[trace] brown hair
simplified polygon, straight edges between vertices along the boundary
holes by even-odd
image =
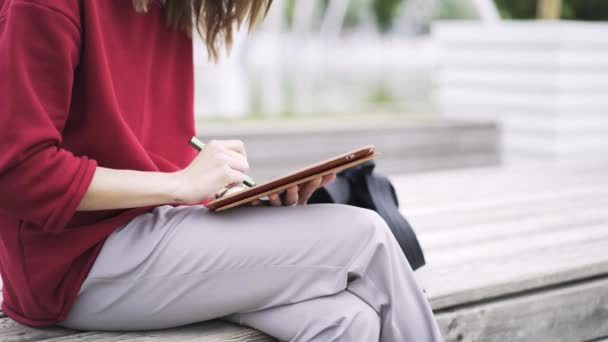
[[[217,61],[222,44],[229,50],[232,44],[235,25],[239,26],[247,19],[249,29],[251,30],[260,14],[266,15],[273,0],[165,0],[165,6],[166,18],[168,26],[174,29],[178,29],[190,35],[195,27],[205,42],[210,58]],[[136,11],[145,12],[151,0],[132,0]]]

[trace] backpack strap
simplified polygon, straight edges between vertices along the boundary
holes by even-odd
[[[411,267],[414,271],[426,264],[423,252],[412,228],[399,210],[398,199],[394,188],[387,177],[374,172],[375,162],[369,161],[339,173],[334,181],[315,191],[309,200],[309,204],[320,203],[340,203],[374,210],[385,220],[399,244]]]
[[[337,176],[335,180],[328,184],[316,190],[311,196],[308,202],[309,204],[322,203],[328,203],[351,204],[352,200],[352,193],[350,180],[346,178],[341,176]]]
[[[399,210],[397,197],[394,188],[387,177],[374,172],[373,174],[366,174],[366,182],[371,200],[380,216],[384,218],[394,235],[411,266],[415,270],[425,265],[425,260],[424,255],[415,233],[410,225]]]

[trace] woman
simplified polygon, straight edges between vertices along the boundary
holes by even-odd
[[[222,44],[230,44],[233,25],[246,19],[250,23],[270,5],[267,0],[169,0],[165,2],[144,0],[0,0],[0,147],[0,269],[4,282],[2,310],[16,321],[33,326],[60,325],[70,328],[92,330],[133,330],[166,328],[217,318],[250,326],[286,341],[441,341],[432,313],[393,235],[379,216],[369,210],[337,205],[305,205],[311,193],[334,175],[290,189],[282,204],[277,194],[271,196],[272,207],[249,206],[215,214],[202,205],[225,185],[242,182],[248,169],[246,151],[240,141],[213,141],[199,154],[186,143],[194,135],[192,42],[189,35],[199,27],[211,56],[215,57]]]

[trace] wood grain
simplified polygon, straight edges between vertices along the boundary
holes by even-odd
[[[276,342],[277,340],[255,330],[244,327],[237,326],[227,322],[221,321],[213,321],[171,329],[155,331],[139,332],[85,332],[73,335],[60,337],[44,340],[46,342],[92,342],[90,341],[105,342],[125,341],[132,342],[155,342],[168,341],[183,342],[187,341],[208,342]]]
[[[76,331],[59,327],[55,327],[40,329],[35,329],[16,322],[8,318],[2,318],[0,321],[0,341],[5,342],[22,342],[39,341],[55,337],[71,335],[77,333]]]
[[[523,296],[475,306],[451,312],[441,313],[437,317],[447,342],[495,342],[514,341],[559,342],[588,341],[608,335],[608,279],[602,279],[583,284],[579,284],[535,293]]]
[[[431,303],[447,341],[557,341],[594,341],[608,335],[608,247],[608,162],[584,162],[586,163],[534,165],[521,168],[488,168],[393,177],[404,212],[418,233],[429,263],[415,274]],[[105,332],[77,332],[65,329],[30,329],[3,317],[0,321],[0,341],[32,341],[36,340],[84,342],[93,341],[275,341],[260,332],[221,321],[215,321],[164,331],[119,333]]]
[[[437,266],[430,264],[416,272],[416,276],[421,286],[426,292],[432,305],[435,310],[446,310],[472,302],[486,300],[559,284],[608,274],[608,262],[606,252],[607,240],[589,242],[572,246],[564,246],[551,248],[543,251],[530,251],[520,254],[492,259],[485,259],[481,256],[475,261],[466,263]]]
[[[365,143],[374,143],[383,156],[379,164],[381,172],[392,174],[451,168],[476,167],[500,164],[498,125],[488,122],[457,121],[440,118],[428,118],[418,121],[407,118],[390,116],[382,124],[379,115],[370,116],[371,120],[359,123],[353,118],[346,120],[342,118],[333,123],[322,120],[308,120],[301,122],[287,121],[285,125],[277,127],[276,122],[263,122],[239,125],[202,123],[198,129],[199,137],[207,141],[238,138],[244,141],[246,146],[251,168],[250,175],[258,181],[277,177],[324,158],[328,158]]]

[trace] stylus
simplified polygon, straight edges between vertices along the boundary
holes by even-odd
[[[204,143],[196,137],[193,136],[188,143],[200,152],[205,146],[205,143]],[[251,187],[252,187],[256,186],[256,182],[248,176],[245,177],[247,177],[243,182],[246,186]]]

